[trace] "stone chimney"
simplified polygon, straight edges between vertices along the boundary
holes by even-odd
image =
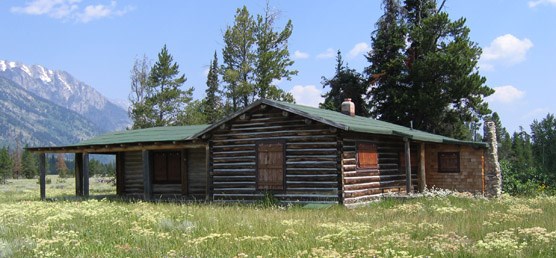
[[[495,122],[489,121],[485,122],[484,131],[485,142],[488,144],[488,148],[485,154],[485,195],[488,197],[498,197],[501,195],[502,187],[502,180],[501,171],[498,159],[497,147],[496,130]]]
[[[355,106],[354,104],[351,100],[351,98],[346,98],[342,104],[341,105],[341,113],[354,117],[355,115]]]

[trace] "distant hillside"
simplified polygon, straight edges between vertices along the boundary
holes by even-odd
[[[0,76],[8,79],[19,85],[24,89],[33,94],[48,100],[60,106],[76,112],[80,114],[98,126],[101,131],[105,132],[125,129],[130,123],[126,109],[119,105],[113,103],[92,87],[78,80],[68,73],[64,71],[57,71],[51,70],[39,65],[27,65],[15,62],[0,60]]]
[[[0,77],[0,145],[6,145],[15,146],[17,140],[22,144],[28,144],[31,146],[50,146],[61,145],[78,142],[84,139],[90,138],[101,133],[103,130],[78,113],[57,105],[50,101],[27,91],[13,81]]]

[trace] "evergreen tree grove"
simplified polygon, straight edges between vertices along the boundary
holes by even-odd
[[[7,178],[11,176],[12,172],[12,166],[13,168],[12,160],[11,160],[8,148],[4,147],[0,149],[0,183],[5,183]]]
[[[467,125],[480,119],[491,112],[483,98],[492,94],[493,90],[485,85],[486,79],[478,74],[477,64],[481,51],[480,47],[469,39],[469,29],[465,24],[465,18],[451,21],[447,13],[438,8],[435,0],[406,0],[403,7],[395,0],[384,0],[385,13],[377,23],[377,29],[373,34],[373,48],[368,57],[370,64],[365,71],[369,81],[372,85],[369,96],[373,116],[389,122],[407,126],[413,121],[414,128],[461,139],[471,139],[471,134]]]

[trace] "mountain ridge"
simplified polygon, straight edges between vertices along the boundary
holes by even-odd
[[[104,132],[122,130],[129,126],[131,123],[126,110],[121,105],[114,103],[88,84],[80,81],[67,72],[60,70],[52,70],[40,65],[28,65],[13,61],[0,60],[0,76],[10,80],[29,92],[52,102],[60,106],[76,112],[80,114],[95,124]]]
[[[26,145],[33,146],[58,146],[81,141],[92,137],[101,133],[101,129],[80,114],[55,104],[48,100],[34,94],[24,89],[14,82],[6,78],[0,77],[0,146],[5,145],[13,147]]]

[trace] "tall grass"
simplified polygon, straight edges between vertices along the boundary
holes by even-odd
[[[468,197],[425,197],[413,199],[388,199],[355,209],[334,206],[323,209],[310,209],[294,205],[286,207],[255,205],[186,204],[111,201],[107,200],[77,200],[39,201],[37,180],[16,180],[0,187],[0,257],[248,257],[411,257],[415,256],[494,257],[556,257],[556,197],[521,198],[505,197],[496,200]],[[64,183],[52,177],[52,183],[48,185],[47,194],[51,197],[72,196],[75,190],[69,178]],[[115,191],[112,186],[92,180],[91,192],[102,194]]]

